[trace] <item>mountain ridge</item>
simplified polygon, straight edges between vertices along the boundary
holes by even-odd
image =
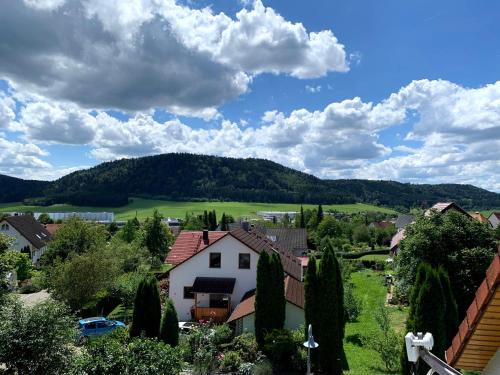
[[[172,153],[128,159],[122,159],[103,163],[88,169],[73,172],[54,181],[24,180],[0,174],[0,202],[23,201],[45,205],[57,203],[92,206],[120,206],[126,204],[130,197],[137,197],[173,200],[226,200],[256,202],[333,204],[362,202],[394,207],[427,207],[438,201],[453,201],[467,209],[500,207],[500,195],[471,185],[449,184],[412,184],[393,181],[352,179],[327,180],[263,159],[248,158],[243,159],[194,154]]]

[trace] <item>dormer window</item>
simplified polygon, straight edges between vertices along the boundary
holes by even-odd
[[[8,231],[9,229],[9,225],[7,224],[2,224],[1,226],[1,230],[4,231]]]

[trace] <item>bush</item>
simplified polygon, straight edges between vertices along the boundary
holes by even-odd
[[[218,348],[222,345],[230,343],[233,337],[233,333],[230,327],[226,324],[221,324],[223,325],[219,325],[214,328],[214,343]]]
[[[254,365],[253,370],[253,375],[273,375],[273,368],[270,362],[266,360],[264,360]]]
[[[361,313],[363,309],[363,305],[362,301],[355,296],[353,292],[353,287],[352,283],[344,283],[344,307],[346,319],[350,322],[356,321]]]
[[[257,342],[256,344],[255,336],[249,333],[245,333],[235,337],[227,347],[229,349],[233,351],[237,351],[244,362],[248,362],[255,363],[261,355],[258,349]]]
[[[266,334],[264,342],[264,349],[266,354],[271,360],[273,364],[278,370],[287,369],[291,368],[290,358],[296,354],[296,346],[291,331],[284,329],[273,329],[270,333]]]
[[[238,352],[233,351],[229,351],[221,355],[221,363],[219,369],[223,372],[230,372],[237,371],[242,363],[242,360]]]
[[[29,294],[39,292],[41,289],[36,286],[32,284],[25,284],[27,285],[23,285],[19,290],[19,293],[22,294]]]
[[[189,347],[188,361],[193,363],[193,370],[196,375],[200,375],[211,374],[216,367],[216,355],[217,349],[214,343],[214,333],[208,325],[203,325],[192,331],[188,338]]]

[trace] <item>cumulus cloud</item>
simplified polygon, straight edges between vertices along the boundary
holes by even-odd
[[[47,153],[34,144],[30,143],[21,143],[7,140],[4,135],[0,133],[0,170],[3,173],[19,176],[24,176],[24,169],[45,168],[49,168],[50,164],[40,158],[48,155]]]
[[[218,116],[217,107],[247,92],[253,76],[265,72],[289,74],[298,78],[319,77],[333,71],[344,72],[348,70],[344,49],[330,30],[308,33],[302,24],[287,21],[272,9],[264,7],[261,1],[255,1],[251,9],[242,9],[234,19],[223,13],[214,14],[210,8],[194,9],[178,4],[173,0],[137,0],[131,1],[107,0],[68,1],[60,0],[26,1],[6,1],[0,13],[0,75],[10,80],[14,86],[24,91],[32,91],[56,100],[73,102],[84,108],[136,111],[160,108],[179,114],[191,115],[209,119]]]
[[[11,127],[11,123],[15,120],[15,102],[13,98],[6,95],[0,92],[0,129],[6,129]]]

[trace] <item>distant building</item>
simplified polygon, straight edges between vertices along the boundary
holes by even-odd
[[[162,219],[162,222],[168,226],[174,236],[177,237],[179,234],[181,230],[181,224],[182,224],[180,220],[176,218],[167,217]]]
[[[492,228],[495,229],[500,225],[500,212],[494,212],[489,216],[488,220]]]
[[[404,214],[399,214],[396,220],[395,224],[396,228],[398,231],[404,229],[408,224],[412,223],[415,219],[414,215]]]
[[[441,202],[437,203],[428,210],[425,213],[426,216],[430,215],[432,209],[433,210],[443,214],[451,210],[453,210],[463,214],[469,217],[471,217],[471,215],[455,203],[453,202]]]
[[[64,221],[74,217],[76,217],[86,221],[91,221],[100,223],[107,224],[111,223],[115,221],[114,217],[114,213],[110,212],[53,212],[51,213],[46,213],[52,220],[57,221],[59,220]],[[37,219],[43,214],[37,211],[34,215],[35,219],[39,220]]]
[[[405,235],[405,229],[401,229],[403,230],[400,230],[392,237],[390,245],[390,252],[392,256],[393,256],[397,255],[400,241],[404,239]]]
[[[43,225],[38,222],[30,215],[20,215],[16,216],[9,216],[0,221],[0,232],[16,239],[12,246],[16,251],[25,251],[29,253],[33,263],[37,263],[45,251],[48,243],[52,239],[51,235]]]
[[[470,214],[473,219],[481,223],[485,224],[489,224],[489,222],[487,218],[479,212],[474,212],[476,213]]]
[[[258,211],[256,215],[263,219],[269,221],[274,221],[272,220],[281,221],[287,214],[290,219],[290,220],[294,220],[295,216],[299,213],[294,211],[289,212],[275,211]]]

